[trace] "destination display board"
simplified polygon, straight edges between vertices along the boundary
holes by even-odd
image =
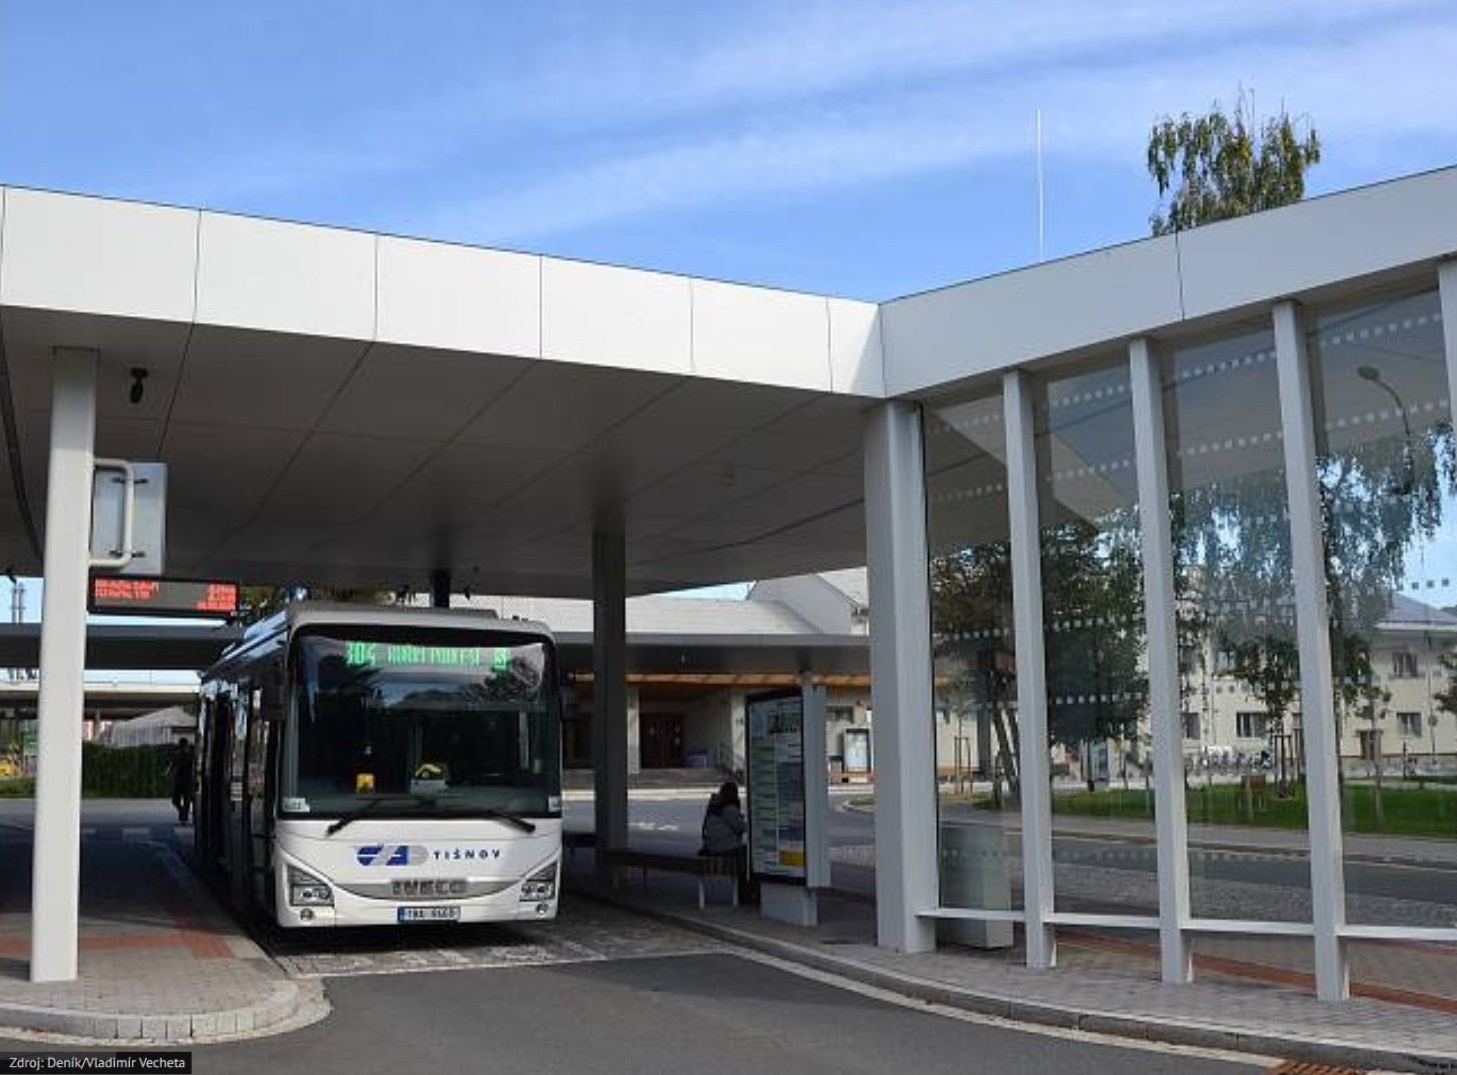
[[[115,615],[234,617],[239,609],[239,585],[234,582],[207,580],[186,580],[155,577],[92,575],[88,592],[88,609],[95,613]]]
[[[756,878],[803,884],[806,880],[806,795],[804,765],[805,738],[804,701],[799,690],[752,696],[746,700],[748,823],[750,870]]]
[[[511,649],[474,646],[450,646],[368,641],[344,640],[346,664],[352,667],[406,667],[487,668],[495,672],[505,672],[511,668]]]

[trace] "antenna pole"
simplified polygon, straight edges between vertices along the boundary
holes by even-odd
[[[1038,247],[1038,262],[1043,261],[1045,257],[1045,227],[1044,204],[1043,160],[1042,139],[1042,114],[1040,108],[1036,112],[1036,169],[1037,191]]]

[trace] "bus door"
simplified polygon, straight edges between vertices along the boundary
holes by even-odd
[[[232,902],[240,908],[245,904],[248,891],[248,854],[246,789],[248,753],[247,749],[251,704],[249,687],[244,683],[232,696],[231,740],[226,813],[227,839],[227,868],[230,874],[229,885]]]
[[[213,732],[213,713],[215,706],[215,698],[205,694],[199,698],[199,714],[197,730],[195,765],[197,785],[193,811],[193,850],[194,860],[199,863],[207,861],[208,856],[207,833],[208,817],[208,794],[209,778],[207,760],[211,753]]]
[[[202,834],[202,848],[208,862],[226,869],[228,852],[227,825],[229,814],[228,794],[232,735],[232,704],[228,694],[220,693],[211,700],[204,767]]]
[[[244,792],[244,810],[247,886],[251,897],[258,905],[272,909],[274,892],[271,882],[273,831],[276,813],[278,752],[283,716],[281,674],[270,675],[265,672],[263,685],[249,685],[250,702],[248,718],[246,778]]]

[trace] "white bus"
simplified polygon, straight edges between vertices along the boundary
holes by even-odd
[[[552,637],[543,625],[474,612],[301,602],[255,626],[204,675],[197,756],[198,786],[194,840],[198,859],[225,872],[236,904],[257,907],[283,927],[548,919],[557,914],[561,852],[560,683]]]

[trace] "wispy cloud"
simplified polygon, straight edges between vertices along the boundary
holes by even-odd
[[[524,59],[509,95],[494,80],[479,94],[468,90],[435,105],[496,123],[556,121],[623,128],[680,115],[705,114],[766,103],[781,104],[871,90],[878,94],[949,77],[960,81],[1088,64],[1135,67],[1151,58],[1190,55],[1208,48],[1249,47],[1276,40],[1297,44],[1337,34],[1369,34],[1411,20],[1434,27],[1452,21],[1443,0],[1281,0],[1191,0],[1172,6],[1164,0],[1028,0],[1019,4],[927,0],[889,4],[873,0],[762,6],[736,3],[730,10],[749,14],[698,47],[687,47],[670,33],[632,23],[632,40],[596,37],[567,41]]]
[[[640,214],[748,198],[782,199],[903,176],[956,168],[1032,152],[1032,113],[1040,107],[1048,119],[1049,153],[1137,161],[1149,126],[1158,114],[1206,108],[1216,96],[1228,101],[1241,83],[1256,94],[1256,106],[1266,113],[1285,102],[1316,117],[1332,156],[1345,145],[1409,136],[1453,137],[1457,130],[1457,78],[1450,61],[1457,53],[1457,26],[1397,22],[1331,43],[1307,35],[1258,45],[1235,43],[1193,55],[1102,56],[1054,70],[1009,70],[983,79],[939,81],[936,86],[723,117],[710,129],[675,126],[635,151],[570,162],[565,168],[531,174],[494,193],[440,207],[438,217],[417,221],[426,231],[447,230],[491,242],[519,242]]]
[[[283,96],[301,103],[286,142],[257,129],[221,130],[204,145],[177,140],[126,193],[172,201],[271,211],[369,192],[399,199],[386,226],[515,245],[640,214],[757,199],[775,201],[1031,155],[1033,111],[1045,114],[1048,154],[1124,162],[1139,159],[1148,127],[1157,114],[1200,110],[1246,86],[1266,112],[1283,102],[1316,117],[1329,151],[1318,176],[1335,175],[1341,154],[1372,159],[1393,139],[1428,137],[1457,145],[1457,27],[1448,0],[1082,0],[898,0],[840,0],[793,4],[745,2],[658,9],[596,5],[572,18],[523,28],[523,48],[472,65],[466,41],[444,48],[454,67],[430,69],[390,93],[340,57],[334,79],[358,78],[349,110],[306,116],[307,86]]]
[[[257,200],[321,190],[363,178],[406,174],[421,167],[421,158],[375,147],[364,149],[265,144],[251,147],[245,154],[231,157],[224,163],[215,161],[197,166],[170,169],[166,177],[151,184],[147,197],[164,202],[200,207],[228,207]]]

